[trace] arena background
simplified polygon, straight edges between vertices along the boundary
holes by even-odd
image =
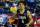
[[[15,20],[15,22],[11,22],[14,24],[7,24],[10,23],[6,21],[7,18],[11,16],[13,16],[13,14],[10,10],[10,9],[12,6],[12,4],[16,3],[16,4],[20,1],[24,1],[26,4],[25,9],[29,10],[31,13],[33,19],[33,23],[29,25],[31,26],[29,27],[34,27],[36,25],[37,27],[36,21],[38,17],[40,20],[40,0],[0,0],[0,19],[2,16],[3,20],[2,24],[0,24],[0,27],[5,27],[3,26],[9,27],[17,27],[19,22],[17,21],[18,19],[16,15]],[[18,6],[16,5],[17,8],[16,8],[18,11]],[[5,4],[8,3],[7,5]],[[1,18],[0,21],[1,23]],[[15,13],[14,12],[14,14],[15,14]],[[11,19],[11,18],[10,17],[10,19]],[[29,20],[29,19],[28,18],[28,20]],[[10,25],[11,25],[12,26],[10,26]]]

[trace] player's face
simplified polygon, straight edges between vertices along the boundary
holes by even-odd
[[[25,7],[23,3],[20,3],[19,5],[19,9],[24,9],[24,7]]]

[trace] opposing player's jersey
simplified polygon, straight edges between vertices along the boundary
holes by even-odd
[[[23,14],[20,14],[19,9],[17,11],[18,20],[19,18],[19,23],[27,24],[28,23],[27,12],[26,8]]]

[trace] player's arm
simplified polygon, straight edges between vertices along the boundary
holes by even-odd
[[[30,25],[33,21],[30,11],[27,11],[27,15],[30,20],[30,22],[28,24]]]
[[[16,14],[11,17],[15,18],[13,17],[17,16],[17,12],[16,10]]]
[[[33,21],[31,14],[29,10],[27,10],[27,16],[30,20],[28,24],[29,26]]]

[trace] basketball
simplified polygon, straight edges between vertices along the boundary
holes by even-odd
[[[13,17],[9,16],[10,17],[6,17],[8,18],[6,19],[8,24],[13,24],[14,22],[14,21]]]

